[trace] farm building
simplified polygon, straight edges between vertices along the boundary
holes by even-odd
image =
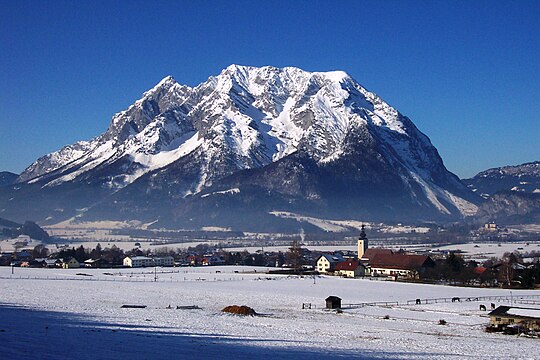
[[[540,309],[536,308],[527,308],[504,306],[499,306],[488,314],[490,317],[490,325],[496,327],[502,327],[515,325],[519,325],[533,331],[540,331]]]
[[[427,268],[435,266],[435,263],[429,256],[423,255],[390,254],[390,255],[378,254],[369,262],[372,276],[394,276],[416,278]]]
[[[335,268],[335,274],[341,276],[353,278],[358,277],[365,276],[366,270],[363,264],[358,261],[360,260],[354,259],[348,259],[338,263]]]
[[[341,307],[341,305],[342,299],[336,296],[330,296],[325,299],[327,309],[340,309]]]

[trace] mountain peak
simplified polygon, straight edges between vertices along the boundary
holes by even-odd
[[[178,84],[179,85],[175,79],[170,75],[169,75],[165,77],[151,89],[147,91],[143,94],[143,98],[151,96],[156,93],[164,91],[167,91],[172,87]]]
[[[332,205],[344,201],[358,214],[357,205],[360,199],[366,204],[371,197],[375,198],[363,213],[375,216],[375,212],[393,211],[396,218],[402,216],[401,211],[415,209],[428,216],[433,213],[447,215],[472,213],[476,207],[467,201],[468,191],[455,176],[447,171],[429,139],[416,128],[413,123],[373,93],[367,91],[344,71],[310,72],[294,67],[256,67],[233,64],[194,88],[181,85],[168,75],[127,109],[114,116],[107,132],[90,141],[74,144],[39,159],[20,176],[21,181],[31,181],[41,188],[65,186],[96,191],[106,197],[120,191],[124,194],[134,191],[138,194],[155,194],[149,203],[158,203],[160,199],[171,199],[170,211],[181,203],[201,198],[200,207],[218,197],[200,195],[222,183],[225,179],[238,174],[237,183],[231,183],[229,188],[216,188],[216,194],[236,195],[243,192],[228,190],[253,186],[260,188],[260,194],[276,194],[274,206],[288,210],[294,203],[310,211],[321,198],[329,213],[346,211],[342,205]],[[116,209],[130,197],[119,196],[107,206]],[[82,194],[77,209],[92,206],[88,196]],[[141,206],[135,202],[124,209],[128,212]],[[247,179],[244,170],[250,170],[253,177]]]

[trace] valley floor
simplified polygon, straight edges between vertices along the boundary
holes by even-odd
[[[198,358],[221,359],[312,359],[319,356],[329,359],[489,359],[538,359],[540,340],[483,332],[489,320],[487,312],[479,310],[479,302],[468,301],[421,305],[371,306],[345,310],[341,314],[324,309],[324,299],[331,295],[342,297],[344,304],[383,301],[404,303],[415,298],[468,297],[510,295],[508,290],[452,287],[330,277],[293,277],[266,275],[263,268],[235,267],[158,268],[156,282],[154,269],[31,269],[15,268],[13,276],[8,266],[0,269],[0,338],[3,359],[35,358],[40,359],[66,358],[89,359],[185,359]],[[223,307],[234,304],[251,306],[260,316],[243,317],[221,313]],[[540,295],[540,291],[515,290],[512,295],[514,300],[524,295]],[[123,304],[146,305],[143,309],[120,308]],[[311,309],[302,309],[303,302],[313,304]],[[440,319],[446,320],[447,325],[438,325]],[[178,310],[176,306],[196,308]]]

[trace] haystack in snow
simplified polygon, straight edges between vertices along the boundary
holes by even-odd
[[[236,305],[231,305],[233,306],[228,306],[221,310],[224,312],[239,315],[250,316],[254,316],[258,314],[253,309],[249,307],[244,305],[240,306]]]

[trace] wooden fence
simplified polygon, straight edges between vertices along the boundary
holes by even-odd
[[[406,302],[390,301],[369,302],[359,303],[352,303],[342,304],[342,308],[349,309],[362,308],[368,306],[393,306],[416,305],[457,302],[499,302],[503,301],[523,304],[540,305],[540,294],[535,295],[533,294],[516,294],[512,295],[488,296],[453,297],[445,298],[432,298],[408,300]]]

